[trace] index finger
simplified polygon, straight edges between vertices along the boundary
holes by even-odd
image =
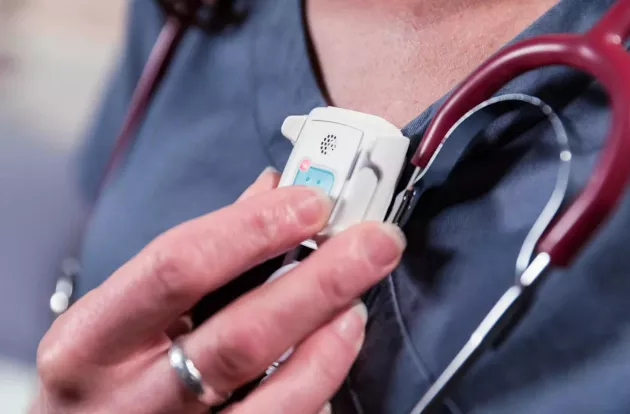
[[[104,284],[87,295],[58,320],[58,328],[64,330],[62,337],[67,339],[67,348],[80,350],[82,356],[89,352],[95,360],[102,361],[104,357],[113,362],[124,353],[134,350],[151,336],[163,331],[180,315],[188,310],[204,296],[260,262],[283,253],[324,228],[332,206],[326,195],[319,191],[304,187],[287,187],[252,196],[231,206],[181,225],[160,236],[135,257],[113,274]]]

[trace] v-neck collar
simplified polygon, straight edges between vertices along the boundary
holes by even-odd
[[[280,127],[285,117],[289,115],[309,113],[312,108],[329,105],[319,85],[308,48],[309,40],[303,0],[268,0],[258,2],[259,11],[252,48],[253,60],[252,68],[255,92],[254,116],[263,145],[267,150],[273,164],[280,168],[284,166],[290,152],[290,144],[280,135]],[[542,34],[559,33],[577,33],[587,31],[615,1],[603,0],[595,2],[584,0],[561,0],[509,43]],[[589,76],[571,77],[572,83],[559,91],[556,85],[562,85],[562,79],[569,79],[567,75],[576,73],[573,69],[562,67],[545,67],[522,75],[506,85],[499,93],[518,92],[536,96],[555,108],[560,109],[577,97],[592,81]],[[412,147],[416,146],[436,111],[448,96],[449,92],[431,105],[403,128],[403,133],[412,139]]]

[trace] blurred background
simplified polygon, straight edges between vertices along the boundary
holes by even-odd
[[[100,94],[113,67],[122,36],[125,6],[125,0],[0,0],[0,414],[24,413],[35,386],[34,361],[37,343],[51,322],[48,303],[57,275],[56,268],[66,249],[67,236],[77,232],[78,218],[84,212],[77,198],[73,174],[73,157],[98,103]]]

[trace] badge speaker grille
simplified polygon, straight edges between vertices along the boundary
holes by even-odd
[[[336,148],[337,144],[337,138],[336,136],[332,134],[328,134],[327,136],[323,138],[321,142],[320,147],[321,154],[326,155],[329,153],[333,152]]]

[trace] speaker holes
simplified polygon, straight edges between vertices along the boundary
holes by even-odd
[[[320,146],[320,150],[321,154],[326,155],[330,152],[334,151],[336,149],[337,143],[337,138],[334,134],[329,134],[322,140]]]

